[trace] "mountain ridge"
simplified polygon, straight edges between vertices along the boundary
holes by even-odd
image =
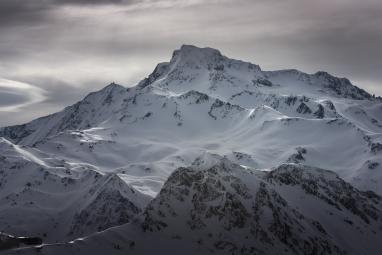
[[[184,45],[178,50],[174,51],[173,56],[170,62],[166,62],[159,64],[151,74],[145,79],[138,83],[137,87],[126,88],[113,82],[104,88],[96,92],[89,93],[84,99],[66,108],[60,112],[36,119],[36,121],[49,119],[66,111],[74,113],[78,110],[79,105],[89,103],[87,99],[99,95],[104,97],[102,104],[106,104],[108,100],[111,100],[112,96],[111,92],[115,90],[121,91],[140,90],[154,83],[168,71],[171,75],[172,70],[178,68],[178,62],[182,62],[181,67],[186,68],[197,66],[197,68],[201,68],[195,64],[205,64],[204,68],[215,70],[219,65],[220,61],[225,61],[239,63],[238,65],[248,65],[248,68],[259,72],[263,72],[258,65],[255,65],[248,62],[244,62],[237,60],[229,59],[221,54],[220,51],[210,48],[200,48],[190,45]],[[296,74],[305,77],[302,79],[311,79],[311,77],[316,77],[321,78],[330,85],[324,85],[334,91],[337,95],[347,97],[349,96],[354,99],[367,99],[374,100],[372,96],[363,90],[353,85],[345,78],[338,78],[331,75],[326,72],[319,71],[311,75],[292,69],[290,70],[266,71],[263,77],[271,76],[286,72]],[[18,144],[25,136],[29,136],[33,130],[28,130],[27,126],[35,121],[24,124],[0,128],[0,135],[9,138]],[[266,79],[262,80],[258,78],[255,82],[259,84],[270,82]],[[165,65],[172,66],[172,68],[168,67],[164,68]],[[214,68],[211,67],[212,63],[216,65]],[[269,83],[262,86],[267,86],[273,83]],[[192,90],[203,92],[194,88]],[[346,90],[350,87],[350,93]],[[75,124],[72,128],[77,128]],[[163,69],[166,71],[157,71]],[[187,90],[181,93],[187,93]],[[228,62],[228,66],[232,65]],[[221,100],[225,99],[217,97]],[[90,123],[86,124],[90,127]]]

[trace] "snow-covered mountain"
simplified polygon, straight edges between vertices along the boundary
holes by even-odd
[[[127,88],[113,83],[99,91],[91,93],[79,102],[59,112],[22,125],[0,128],[0,230],[16,235],[43,236],[47,242],[66,241],[114,226],[135,222],[94,235],[85,242],[91,250],[94,243],[113,243],[114,236],[127,242],[117,244],[115,252],[128,244],[127,237],[121,239],[120,235],[134,236],[133,231],[153,230],[152,234],[137,234],[134,243],[139,244],[141,238],[149,238],[154,243],[168,243],[180,248],[187,242],[193,252],[215,250],[243,249],[244,254],[263,253],[276,254],[280,252],[299,254],[309,251],[313,254],[327,253],[330,249],[334,254],[372,254],[373,248],[379,245],[375,240],[381,237],[381,210],[379,202],[382,192],[382,100],[351,84],[349,80],[335,77],[325,72],[308,74],[295,70],[264,71],[257,65],[225,57],[218,50],[185,45],[174,52],[170,62],[158,64],[153,73],[134,87]],[[204,198],[197,189],[197,178],[181,202],[173,191],[181,189],[177,175],[183,173],[191,179],[195,175],[207,181],[214,166],[195,167],[196,162],[206,156],[218,170],[207,186],[201,188],[213,197]],[[236,235],[230,234],[231,220],[244,220],[244,225]],[[210,231],[215,240],[204,244],[189,242],[193,237],[207,240]],[[179,225],[193,223],[178,234],[184,239],[175,238]],[[219,207],[212,209],[189,195],[195,193],[197,198]],[[362,240],[371,248],[355,245],[352,240]],[[276,221],[287,229],[280,229],[271,222]],[[149,252],[144,248],[137,248],[137,253]],[[248,245],[256,239],[254,250]],[[195,210],[195,215],[188,215],[189,211]],[[170,227],[163,229],[161,222]],[[228,185],[233,193],[227,193]],[[240,215],[241,219],[231,219]]]

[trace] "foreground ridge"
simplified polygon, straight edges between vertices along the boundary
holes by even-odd
[[[43,246],[37,250],[32,248],[22,251],[28,254],[89,254],[149,254],[154,252],[167,253],[182,252],[186,254],[312,254],[377,254],[382,245],[378,241],[382,236],[382,198],[371,192],[361,192],[342,180],[334,172],[295,164],[284,164],[269,172],[260,172],[243,168],[225,159],[218,159],[215,165],[207,166],[200,157],[192,167],[180,168],[172,173],[158,195],[148,206],[140,219],[133,223],[118,227],[69,244]]]

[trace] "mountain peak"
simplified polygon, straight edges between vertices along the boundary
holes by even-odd
[[[176,63],[182,62],[186,64],[199,64],[215,62],[222,59],[223,57],[219,50],[207,47],[203,48],[191,45],[182,45],[179,49],[174,51],[171,61],[171,63],[178,62]]]
[[[192,45],[183,44],[180,48],[181,49],[175,50],[180,52],[183,54],[199,54],[197,53],[205,54],[216,55],[220,55],[221,57],[221,54],[219,50],[209,47],[200,47]]]
[[[101,91],[109,91],[113,90],[117,88],[118,89],[126,89],[125,87],[114,82],[111,82],[110,84],[100,90]]]

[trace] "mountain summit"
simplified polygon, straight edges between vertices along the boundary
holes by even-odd
[[[187,62],[191,63],[192,62],[201,64],[201,65],[219,61],[219,60],[223,58],[223,57],[219,50],[218,50],[211,48],[199,48],[195,46],[191,45],[182,45],[180,49],[174,51],[172,56],[171,63],[182,62]]]
[[[60,245],[43,246],[47,254],[86,252],[146,254],[150,248],[143,245],[146,238],[159,251],[167,252],[188,247],[190,254],[215,252],[231,254],[324,254],[371,254],[382,247],[376,240],[381,237],[382,154],[382,101],[354,85],[345,78],[337,78],[325,72],[308,74],[295,70],[264,71],[258,65],[229,58],[214,49],[185,45],[174,51],[171,61],[158,64],[151,74],[136,85],[129,88],[113,83],[59,112],[23,124],[0,128],[0,229],[15,236],[41,236],[45,243],[65,242],[103,230],[107,230],[82,241]],[[164,249],[161,243],[170,244],[171,250]],[[338,228],[347,238],[339,238]],[[25,253],[33,253],[33,249],[23,249]]]

